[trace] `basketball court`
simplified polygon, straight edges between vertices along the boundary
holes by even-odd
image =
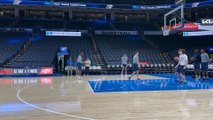
[[[125,120],[129,119],[140,120],[186,120],[211,120],[213,116],[211,113],[213,113],[213,83],[211,78],[209,81],[196,81],[187,76],[188,85],[182,85],[177,83],[174,74],[154,74],[152,75],[140,75],[141,80],[128,80],[124,76],[116,75],[84,76],[82,80],[78,80],[74,77],[53,77],[11,78],[1,78],[0,82],[2,83],[0,90],[1,91],[0,108],[1,120],[44,120],[48,119],[55,120],[61,119],[66,120]]]
[[[174,72],[150,74],[139,74],[140,80],[137,80],[136,75],[130,81],[128,78],[131,74],[125,75],[101,75],[103,74],[82,76],[82,80],[80,80],[74,76],[58,75],[49,76],[39,77],[0,77],[0,120],[213,120],[213,78],[209,78],[209,80],[198,80],[194,79],[190,76],[186,76],[187,84],[181,84],[177,82],[177,77]],[[168,36],[172,34],[176,34],[182,30],[179,29],[183,28],[185,23],[190,22],[184,19],[184,14],[185,0],[176,0],[176,8],[172,9],[164,14],[163,26],[161,27],[163,36]],[[111,4],[107,7],[113,7]],[[51,31],[48,35],[52,35]]]

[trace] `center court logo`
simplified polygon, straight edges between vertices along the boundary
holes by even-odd
[[[51,67],[42,67],[40,70],[39,74],[42,75],[48,75],[53,74],[53,68]]]

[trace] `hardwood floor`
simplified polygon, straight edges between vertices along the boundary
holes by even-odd
[[[88,80],[98,81],[100,82],[104,80],[126,80],[126,77],[122,78],[118,74],[113,76],[83,76],[83,80],[78,80],[74,77],[55,77],[33,78],[0,78],[0,120],[213,120],[213,89],[187,90],[149,91],[145,92],[141,91],[133,92],[104,92],[94,93],[91,87],[88,83]],[[145,76],[141,76],[142,80],[147,80],[154,79],[163,80],[167,78],[146,75]]]

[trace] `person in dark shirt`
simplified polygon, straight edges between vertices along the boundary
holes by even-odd
[[[81,77],[81,75],[83,63],[83,52],[82,52],[78,55],[77,60],[78,64],[77,65],[77,71],[78,75],[77,77],[80,81],[81,79],[80,75]]]
[[[195,50],[194,53],[193,59],[194,65],[194,72],[195,78],[200,78],[200,68],[201,60],[201,56],[199,52],[199,50]]]
[[[59,63],[59,70],[60,72],[63,71],[63,66],[62,68],[63,61],[62,63],[62,58],[60,58]]]
[[[210,60],[209,56],[204,49],[201,49],[201,67],[202,75],[204,80],[208,80],[209,79],[208,70],[208,65],[210,61]]]
[[[139,75],[140,62],[139,59],[139,53],[140,52],[136,51],[134,56],[133,57],[133,72],[129,78],[130,81],[132,77],[136,74],[137,76],[137,80],[140,80]]]
[[[179,58],[177,54],[174,58],[174,67],[175,69],[174,68],[175,72],[175,75],[177,79],[177,83],[178,81],[179,83],[180,79],[178,75],[177,68],[176,69],[175,66],[178,64]]]

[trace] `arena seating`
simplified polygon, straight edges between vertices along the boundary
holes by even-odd
[[[154,23],[149,23],[145,21],[141,21],[139,22],[135,21],[133,22],[113,22],[114,25],[117,30],[138,30],[136,29],[145,30],[156,30],[156,27],[152,24]]]
[[[76,58],[77,56],[80,52],[84,52],[85,54],[85,58],[87,57],[91,59],[92,59],[93,62],[91,63],[95,64],[95,63],[92,56],[91,47],[89,42],[89,38],[88,36],[76,37],[47,37],[43,36],[40,40],[33,41],[29,49],[21,56],[12,63],[11,67],[34,67],[51,66],[53,65],[53,61],[57,53],[58,48],[61,46],[65,46],[69,48],[71,53],[72,58]]]
[[[160,55],[160,52],[157,50],[153,48],[143,40],[144,39],[138,36],[128,36],[130,35],[124,36],[111,36],[97,35],[95,37],[97,44],[99,47],[101,53],[105,60],[108,65],[121,65],[121,58],[124,53],[128,55],[130,61],[128,62],[132,62],[132,57],[135,51],[139,51],[140,53],[140,60],[144,62],[157,63],[162,63],[163,61]]]
[[[83,30],[87,30],[92,28],[98,30],[109,30],[111,29],[109,23],[108,23],[104,21],[97,21],[93,22],[87,21],[76,21],[72,20],[74,21],[68,21],[66,28],[70,29]]]
[[[13,19],[9,19],[3,18],[1,19],[0,20],[0,27],[10,27],[15,20]]]
[[[67,29],[82,30],[86,30],[91,28],[99,30],[109,30],[111,29],[109,24],[103,21],[92,22],[88,21],[78,21],[74,20],[65,22],[66,21],[60,20],[56,20],[58,19],[53,20],[49,19],[41,19],[43,20],[37,19],[32,19],[27,18],[23,19],[17,20],[18,21],[16,25],[13,27],[22,28],[35,28],[37,27],[49,29],[61,29],[65,28]],[[6,20],[5,22],[7,22]]]
[[[198,50],[202,49],[206,49],[208,47],[213,46],[212,39],[212,37],[211,36],[195,37],[184,37],[177,35],[171,35],[169,36],[146,36],[148,39],[152,41],[161,48],[162,51],[165,51],[169,53],[170,57],[174,57],[177,56],[177,50],[181,48],[182,48],[186,49],[186,53],[190,59],[192,57],[195,49],[199,49]]]
[[[143,70],[154,73],[161,71],[172,71],[174,64],[172,63],[165,63],[159,51],[150,46],[141,36],[127,35],[120,36],[116,35],[97,35],[94,37],[98,50],[106,64],[106,68],[107,66],[113,74],[120,71],[121,67],[121,57],[125,52],[129,58],[129,62],[132,63],[132,58],[135,51],[140,51],[140,60],[144,62],[151,63],[146,65],[142,65]],[[26,51],[19,57],[13,60],[11,65],[9,67],[21,68],[26,67],[31,67],[53,66],[55,57],[57,53],[57,49],[61,46],[67,46],[71,51],[71,56],[76,59],[78,54],[83,51],[85,55],[84,58],[88,57],[92,60],[92,65],[91,70],[100,70],[100,65],[98,69],[96,62],[93,57],[93,48],[91,38],[85,34],[81,37],[47,37],[43,35],[38,39],[34,40]],[[172,58],[175,55],[177,55],[177,48],[186,48],[189,59],[193,54],[194,49],[201,49],[204,45],[208,44],[211,45],[209,37],[205,37],[204,43],[196,42],[196,38],[185,38],[184,37],[182,41],[178,36],[171,36],[167,37],[159,36],[149,36],[147,37],[162,48],[162,51],[167,51]],[[5,32],[4,34],[1,34],[1,53],[1,63],[10,58],[19,50],[25,41],[29,39],[30,35],[25,33],[9,33]],[[186,45],[182,44],[183,40],[187,40],[193,42]],[[189,64],[188,69],[193,69]],[[23,35],[25,37],[20,37]],[[7,50],[7,52],[3,51]],[[14,37],[7,37],[12,36]],[[186,47],[191,46],[192,47]]]
[[[62,20],[50,20],[48,19],[44,20],[34,19],[30,19],[24,18],[26,19],[18,20],[18,21],[16,25],[15,26],[15,27],[22,28],[33,28],[37,27],[51,29],[60,29],[64,27],[64,24]]]
[[[13,57],[20,49],[23,45],[24,42],[28,40],[29,40],[30,36],[30,34],[29,33],[21,32],[0,32],[0,65],[4,63],[7,60]]]

